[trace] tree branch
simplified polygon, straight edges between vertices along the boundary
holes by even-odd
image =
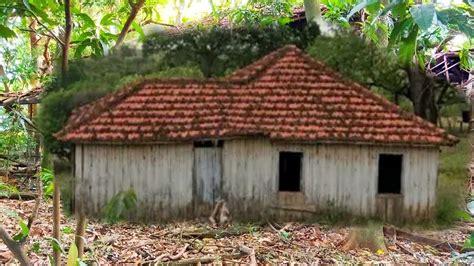
[[[123,42],[125,38],[132,23],[138,14],[138,13],[145,3],[145,0],[138,0],[138,2],[134,4],[132,0],[128,0],[129,3],[131,7],[131,11],[117,39],[114,49],[120,46]]]
[[[3,227],[4,226],[0,225],[0,237],[3,241],[7,247],[12,253],[15,257],[20,263],[20,265],[31,265],[31,264],[22,247],[19,243],[12,239]]]
[[[57,36],[43,23],[40,20],[34,13],[28,10],[27,10],[33,17],[39,25],[43,27],[51,36],[49,36],[53,38],[62,46],[64,46],[64,42]]]

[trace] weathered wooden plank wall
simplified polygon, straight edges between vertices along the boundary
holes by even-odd
[[[380,153],[404,154],[402,169],[402,209],[400,214],[409,219],[417,217],[425,218],[430,215],[434,206],[437,179],[438,153],[438,148],[413,148],[341,145],[293,145],[273,143],[267,140],[236,140],[225,142],[224,146],[223,163],[224,173],[223,177],[224,191],[233,208],[238,210],[239,214],[247,214],[253,217],[259,214],[263,216],[267,215],[268,207],[275,204],[278,200],[278,169],[279,151],[288,151],[303,152],[302,179],[302,188],[305,198],[305,204],[314,205],[319,209],[328,209],[333,208],[361,215],[377,215],[376,202],[378,179],[378,157]]]
[[[318,209],[337,209],[360,215],[377,215],[377,206],[383,205],[377,195],[378,157],[380,153],[390,153],[403,154],[402,185],[401,209],[399,215],[410,219],[430,216],[434,207],[437,178],[438,148],[411,148],[344,145],[303,145],[276,143],[263,139],[227,140],[222,148],[209,149],[203,148],[193,148],[192,144],[135,146],[105,145],[78,145],[76,149],[76,207],[90,214],[97,214],[105,203],[118,192],[133,188],[137,194],[140,206],[137,216],[147,220],[163,220],[179,217],[186,218],[192,215],[205,216],[210,213],[199,213],[209,209],[209,202],[215,200],[218,189],[217,183],[222,184],[222,198],[226,200],[234,216],[244,219],[259,219],[270,214],[270,206],[278,204],[278,163],[280,151],[292,151],[303,152],[302,175],[302,194],[305,206],[314,206]],[[218,173],[222,173],[222,181],[218,181]],[[219,160],[223,161],[221,167],[215,163]]]
[[[139,208],[133,216],[143,220],[163,220],[180,217],[192,217],[192,176],[193,156],[192,145],[161,145],[139,146],[97,145],[76,145],[76,164],[83,167],[76,167],[76,208],[90,215],[97,215],[101,209],[113,196],[122,191],[133,189],[137,195]]]
[[[197,213],[210,214],[217,200],[221,199],[222,165],[222,147],[203,147],[201,148],[194,148],[194,175],[195,189],[194,193],[195,207]]]

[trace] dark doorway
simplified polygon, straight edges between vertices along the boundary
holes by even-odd
[[[401,194],[401,182],[402,166],[403,156],[396,154],[380,154],[378,168],[379,166],[378,177],[378,193],[380,194],[384,193],[397,194]]]
[[[279,191],[301,191],[301,172],[302,158],[303,154],[299,152],[280,152],[279,157]]]

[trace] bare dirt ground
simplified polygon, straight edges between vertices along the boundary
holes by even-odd
[[[442,263],[447,261],[453,256],[451,252],[443,252],[433,247],[401,239],[385,238],[388,252],[373,252],[365,249],[342,251],[340,245],[348,235],[349,229],[345,227],[338,227],[315,224],[294,223],[277,225],[234,224],[222,231],[240,232],[239,235],[189,236],[187,232],[209,230],[208,224],[196,222],[173,223],[161,225],[146,225],[120,224],[110,225],[89,221],[86,232],[86,251],[84,260],[88,263],[96,262],[101,265],[106,264],[133,263],[161,263],[165,262],[180,263],[210,263],[249,263],[252,256],[239,254],[239,246],[244,245],[254,250],[257,262],[270,264],[296,262],[305,263]],[[42,202],[38,217],[31,230],[30,235],[24,247],[34,264],[49,264],[48,255],[53,253],[49,238],[52,234],[52,202]],[[0,221],[12,235],[19,230],[18,220],[27,218],[33,207],[35,201],[25,201],[0,199]],[[450,230],[417,232],[462,245],[469,235],[458,230]],[[66,254],[62,255],[66,258],[67,250],[74,236],[75,222],[73,218],[62,217],[61,228],[62,233],[61,242]],[[0,264],[16,263],[4,244],[0,242]]]

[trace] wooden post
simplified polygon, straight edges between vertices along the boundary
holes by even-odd
[[[75,243],[77,247],[78,251],[78,257],[81,258],[83,257],[84,249],[84,240],[86,225],[86,218],[84,214],[80,213],[77,217],[76,232],[75,239]]]

